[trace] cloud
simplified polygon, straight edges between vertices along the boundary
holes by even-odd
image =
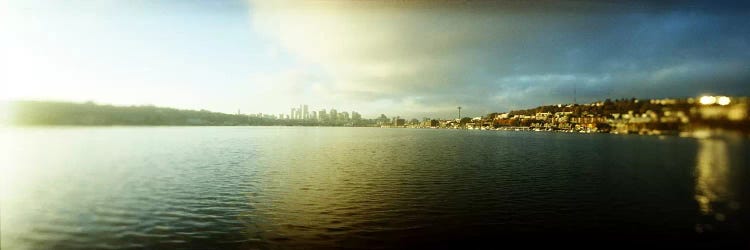
[[[586,2],[558,3],[542,1],[538,3],[504,2],[454,2],[430,3],[422,1],[375,2],[371,1],[253,1],[251,13],[256,30],[274,39],[284,48],[304,62],[319,68],[324,76],[314,83],[302,80],[303,84],[313,84],[327,94],[318,98],[333,98],[359,103],[374,114],[384,110],[395,113],[448,115],[460,104],[473,115],[552,103],[571,102],[574,84],[580,100],[589,101],[611,97],[689,96],[709,91],[740,95],[748,95],[750,34],[742,25],[749,22],[747,12],[690,2],[682,5],[646,3]],[[377,107],[381,104],[395,105],[391,107]]]

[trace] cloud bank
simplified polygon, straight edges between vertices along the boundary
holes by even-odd
[[[593,101],[609,97],[664,97],[694,96],[704,93],[718,93],[730,95],[750,95],[750,30],[746,26],[750,19],[747,6],[717,6],[691,2],[652,4],[645,2],[593,2],[581,1],[565,3],[547,2],[451,2],[395,1],[391,2],[355,1],[252,1],[251,13],[255,29],[277,42],[279,46],[308,66],[304,70],[315,71],[314,83],[297,78],[301,84],[314,84],[313,98],[328,99],[327,103],[339,102],[356,103],[370,113],[388,113],[418,116],[449,116],[457,106],[463,106],[471,115],[551,104],[572,102],[575,87],[579,102]]]

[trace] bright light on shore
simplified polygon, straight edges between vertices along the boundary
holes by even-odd
[[[731,103],[731,99],[729,97],[725,96],[703,96],[699,98],[699,103],[703,105],[709,105],[718,104],[723,106],[728,105]]]
[[[731,99],[729,97],[725,96],[721,96],[719,97],[718,98],[717,103],[722,106],[727,105],[731,103]]]
[[[713,96],[702,96],[699,101],[702,105],[709,105],[714,104],[717,102],[717,98]]]

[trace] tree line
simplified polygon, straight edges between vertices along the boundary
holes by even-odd
[[[323,123],[313,120],[285,120],[264,118],[240,114],[230,114],[200,110],[183,110],[171,108],[157,107],[151,105],[135,106],[124,106],[102,105],[91,102],[79,103],[43,101],[16,101],[9,104],[11,112],[9,119],[11,124],[20,125],[57,125],[90,126],[129,125],[158,126],[272,126],[276,125],[287,126],[364,126],[369,124],[367,120],[349,123]]]

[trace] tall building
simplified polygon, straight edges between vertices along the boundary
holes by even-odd
[[[330,109],[330,120],[332,121],[336,121],[338,118],[338,114],[336,109]]]
[[[304,105],[303,108],[303,119],[308,120],[306,119],[310,119],[308,111],[308,105]]]
[[[317,120],[317,115],[316,111],[312,111],[309,117],[309,119],[313,120]]]
[[[295,108],[291,108],[290,114],[289,117],[291,119],[295,119],[295,116],[296,112]]]
[[[340,114],[340,118],[342,119],[339,119],[345,122],[349,121],[349,113],[345,111],[341,113]]]
[[[326,115],[326,111],[327,110],[323,109],[318,112],[318,120],[323,121],[324,121],[328,120],[327,113]]]

